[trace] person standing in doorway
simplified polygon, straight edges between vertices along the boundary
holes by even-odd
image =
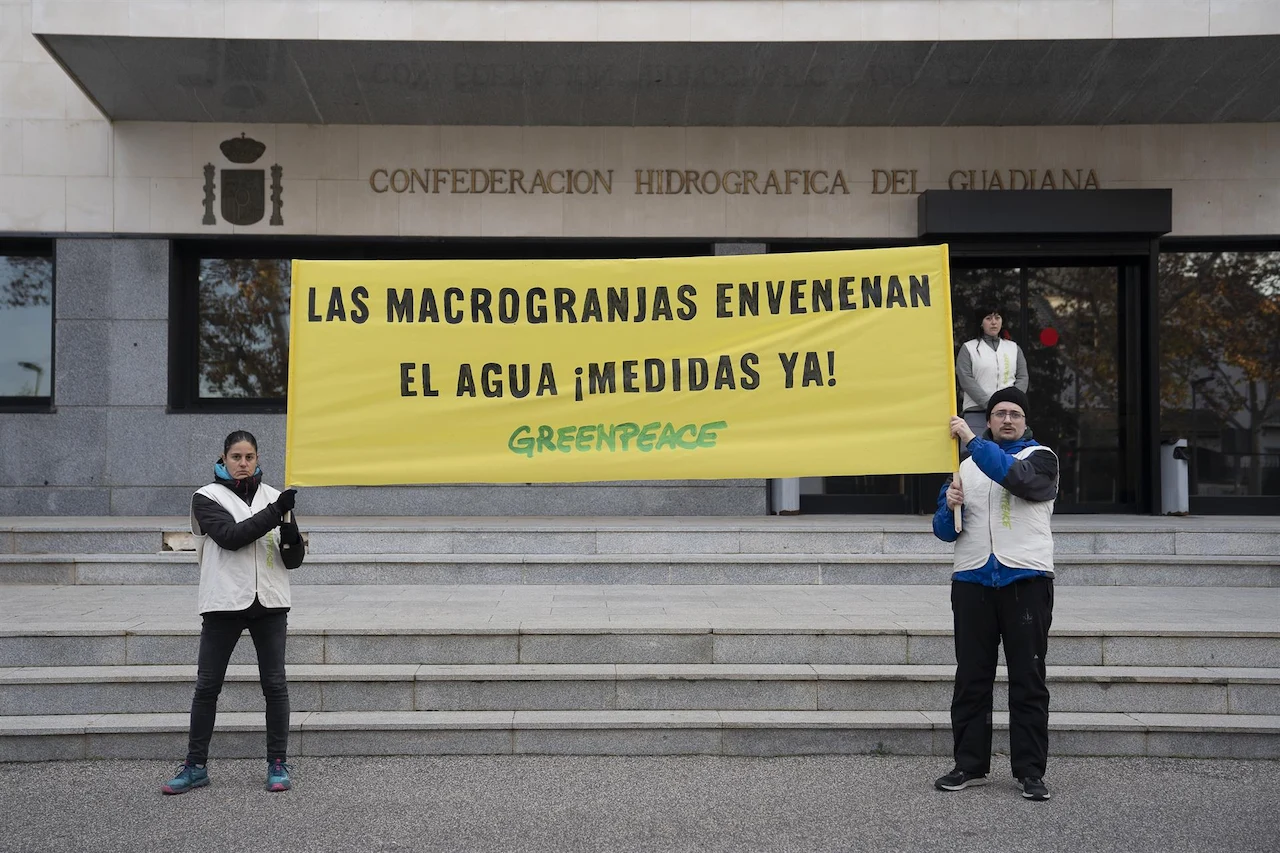
[[[1028,389],[1028,375],[1025,357],[1019,346],[1004,333],[1002,312],[998,307],[989,305],[977,310],[978,336],[964,343],[958,351],[956,363],[956,377],[962,393],[962,416],[975,435],[981,436],[986,428],[986,414],[989,398],[999,389],[1012,386],[1025,393]]]
[[[935,781],[937,790],[952,791],[987,783],[991,761],[993,692],[999,646],[1003,642],[1008,671],[1011,768],[1025,798],[1041,802],[1051,797],[1044,781],[1048,752],[1049,691],[1046,685],[1046,653],[1053,606],[1054,546],[1050,522],[1058,490],[1059,466],[1055,452],[1035,441],[1026,422],[1028,399],[1020,389],[1009,387],[992,393],[985,412],[990,439],[978,437],[964,418],[951,417],[950,431],[971,454],[960,466],[957,478],[942,486],[932,528],[939,540],[955,542],[951,594],[957,666],[951,708],[955,769]],[[962,513],[961,532],[956,531],[955,513]]]
[[[161,787],[164,794],[180,794],[209,784],[206,762],[216,716],[217,702],[231,656],[243,631],[248,629],[256,650],[261,685],[266,704],[267,791],[287,791],[291,786],[286,760],[290,710],[285,668],[287,614],[290,608],[289,570],[302,564],[305,547],[293,514],[297,490],[278,491],[263,482],[255,436],[241,429],[226,436],[223,453],[214,464],[214,482],[199,489],[192,497],[190,516],[200,570],[198,605],[203,621],[199,646],[197,679],[192,703],[187,757],[173,778]]]

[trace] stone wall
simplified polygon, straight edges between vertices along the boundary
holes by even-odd
[[[351,236],[774,239],[915,239],[917,194],[927,189],[1000,188],[1172,188],[1174,237],[1280,234],[1280,124],[1081,127],[871,128],[549,128],[250,125],[120,122],[111,129],[112,162],[101,177],[28,174],[1,178],[0,231],[92,231],[164,235],[318,235]],[[264,171],[264,212],[254,225],[233,225],[222,214],[223,170],[244,169],[222,155],[220,144],[243,134],[263,144],[266,152],[250,168]],[[76,122],[23,121],[23,134],[38,133],[34,149],[75,150],[77,169],[95,161],[79,149],[104,144]],[[282,222],[273,226],[269,167],[281,166]],[[565,193],[566,172],[575,175],[585,192]],[[204,204],[207,166],[214,201]],[[55,168],[41,154],[35,170]],[[507,191],[518,173],[523,192]],[[732,192],[751,181],[756,191]],[[699,187],[683,191],[693,174]]]
[[[362,236],[772,239],[908,239],[916,236],[916,192],[981,181],[984,169],[1012,185],[1049,174],[1092,170],[1103,188],[1172,187],[1175,236],[1274,235],[1280,227],[1280,123],[1069,127],[457,127],[107,122],[31,33],[35,31],[151,35],[270,37],[327,38],[471,39],[524,15],[511,37],[570,39],[565,26],[596,22],[572,39],[609,41],[635,29],[627,20],[666,21],[664,41],[712,31],[718,40],[831,40],[1209,37],[1280,32],[1280,4],[1195,0],[1173,4],[1123,0],[1072,3],[950,0],[845,4],[833,19],[829,4],[796,2],[652,3],[593,2],[537,4],[402,2],[383,4],[375,16],[359,1],[280,3],[166,0],[101,2],[0,0],[0,233],[230,234]],[[266,147],[253,169],[281,168],[282,223],[230,224],[214,202],[210,218],[204,205],[207,166],[214,167],[213,193],[223,199],[222,169],[241,167],[224,157],[220,144],[245,133]],[[533,174],[568,169],[612,173],[611,192],[564,193],[564,171],[556,178],[562,191],[509,194],[453,190],[453,169]],[[716,173],[717,191],[659,195],[639,189],[637,172]],[[397,170],[450,170],[447,192],[382,191]],[[718,185],[742,179],[750,170],[764,187],[772,171],[789,192],[732,194]]]

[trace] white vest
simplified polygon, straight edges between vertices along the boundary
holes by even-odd
[[[1019,348],[1012,340],[1000,339],[997,349],[993,349],[981,339],[974,339],[963,344],[969,351],[973,375],[977,383],[988,398],[998,390],[1015,384]],[[963,398],[963,411],[978,409],[984,411],[988,400],[975,401],[966,393]]]
[[[280,535],[277,527],[254,542],[238,550],[226,550],[206,535],[198,524],[193,509],[190,517],[191,529],[196,538],[196,551],[200,569],[198,601],[199,612],[244,610],[253,604],[255,594],[265,608],[290,607],[290,586],[288,573],[279,550]],[[229,512],[236,522],[243,522],[279,498],[279,491],[260,483],[250,506],[228,488],[218,484],[208,484],[195,493],[211,499]]]
[[[1055,501],[1035,502],[1017,497],[985,475],[970,456],[961,464],[959,472],[964,493],[963,530],[955,544],[953,573],[979,568],[986,564],[991,554],[995,554],[1000,563],[1011,568],[1024,568],[1054,573],[1053,544],[1050,521]],[[1037,445],[1025,448],[1014,456],[1018,459],[1025,459],[1035,452],[1052,452],[1049,448]]]

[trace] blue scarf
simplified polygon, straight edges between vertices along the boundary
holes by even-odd
[[[247,504],[251,501],[262,479],[262,471],[260,466],[256,467],[254,474],[246,478],[239,480],[233,479],[222,461],[218,459],[214,466],[215,481],[231,490]]]

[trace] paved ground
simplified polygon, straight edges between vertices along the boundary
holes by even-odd
[[[926,532],[931,528],[929,516],[893,514],[770,516],[319,516],[303,513],[304,530],[452,530],[456,529],[521,530],[641,530],[690,529],[699,530],[882,530]],[[1060,514],[1052,518],[1055,532],[1086,531],[1189,532],[1209,531],[1280,532],[1280,518],[1272,516],[1172,516]],[[0,532],[51,530],[156,530],[189,531],[188,516],[14,516],[0,519]],[[306,500],[307,490],[300,489],[299,505]]]
[[[737,586],[733,585],[591,586],[563,585],[296,586],[289,626],[293,630],[379,626],[385,628],[457,627],[501,629],[608,627],[612,629],[719,628],[951,630],[949,587],[943,586],[801,585]],[[1055,590],[1054,630],[1280,631],[1280,588],[1066,587]],[[0,600],[0,631],[60,630],[199,630],[194,587],[168,586],[8,586]]]
[[[1280,848],[1280,762],[1196,761],[1165,759],[1055,759],[1051,766],[1052,802],[1039,804],[1023,801],[1007,775],[1007,761],[997,757],[993,785],[955,793],[934,792],[929,781],[946,768],[937,758],[831,757],[773,759],[492,757],[305,759],[295,766],[296,790],[283,795],[262,791],[263,762],[225,761],[212,764],[213,786],[178,797],[163,797],[157,788],[173,767],[161,762],[78,762],[0,766],[0,851],[172,851],[176,850],[431,851],[852,851],[1074,851],[1272,853]]]

